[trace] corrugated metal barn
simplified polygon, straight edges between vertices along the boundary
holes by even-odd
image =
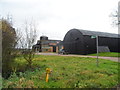
[[[72,54],[87,54],[96,53],[96,38],[91,38],[91,36],[98,36],[98,40],[99,46],[101,46],[108,47],[111,53],[112,52],[120,52],[120,48],[119,50],[118,45],[119,47],[118,42],[120,39],[120,37],[118,37],[118,34],[114,34],[101,32],[90,31],[78,29],[72,29],[68,31],[64,38],[63,42],[65,51]]]

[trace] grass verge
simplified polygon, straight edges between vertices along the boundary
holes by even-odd
[[[112,57],[120,57],[120,53],[112,52],[101,52],[103,53],[99,53],[99,56]],[[91,56],[96,56],[98,54],[94,53],[96,54],[88,54]]]

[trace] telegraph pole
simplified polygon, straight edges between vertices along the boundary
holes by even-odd
[[[99,66],[98,63],[99,63],[98,58],[98,36],[96,36],[96,42],[97,54],[97,61],[96,59],[97,68]]]
[[[99,54],[98,49],[98,45],[99,47],[98,42],[98,37],[100,36],[94,35],[96,36],[91,36],[91,38],[96,38],[96,47],[97,53],[96,57],[97,56],[96,60],[96,64],[97,68],[99,66],[98,63],[99,65],[98,56],[98,52]]]

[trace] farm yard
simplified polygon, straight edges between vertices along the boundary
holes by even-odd
[[[7,79],[3,79],[3,88],[112,88],[118,85],[119,84],[118,79],[119,74],[118,72],[119,68],[118,70],[119,63],[108,60],[103,59],[99,59],[99,67],[96,66],[96,58],[83,57],[79,57],[71,56],[72,57],[67,56],[63,56],[45,55],[35,55],[32,66],[32,69],[28,69],[26,63],[26,62],[22,56],[16,58],[14,64],[13,63],[14,70],[13,74]],[[47,82],[45,81],[46,75],[46,68],[50,68],[52,71],[50,75],[49,76],[49,81]]]

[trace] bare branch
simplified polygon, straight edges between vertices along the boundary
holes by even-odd
[[[25,37],[23,41],[23,38],[20,40],[22,47],[23,48],[24,48],[23,56],[26,61],[27,61],[29,66],[31,67],[33,58],[34,58],[34,53],[32,49],[33,44],[34,45],[36,38],[37,34],[36,36],[36,27],[34,23],[33,22],[27,23],[29,22],[25,22],[25,31],[24,29],[25,33],[25,36],[22,36]]]

